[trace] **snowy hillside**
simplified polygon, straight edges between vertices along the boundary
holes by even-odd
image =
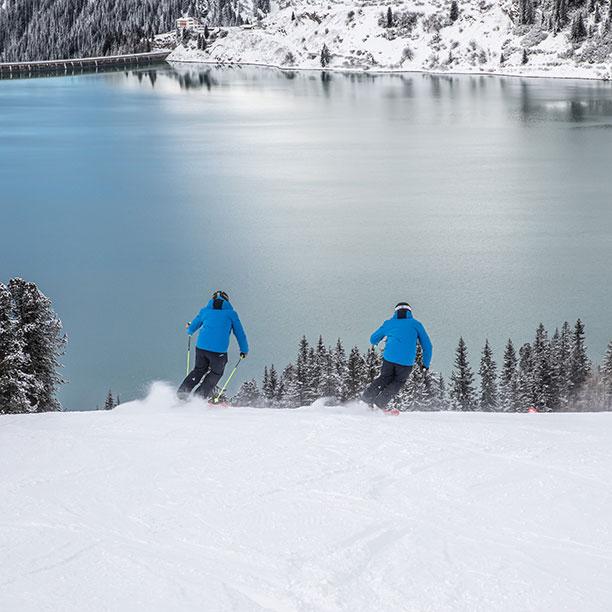
[[[288,410],[208,407],[198,403],[176,406],[171,390],[158,384],[145,401],[125,404],[110,412],[0,416],[0,502],[2,563],[0,569],[0,610],[270,610],[277,611],[477,610],[597,611],[612,610],[612,532],[609,525],[612,514],[612,414],[525,414],[407,413],[392,417],[355,406]]]
[[[257,26],[223,27],[219,32],[211,31],[210,38],[204,45],[195,38],[178,47],[170,57],[170,61],[194,61],[265,64],[286,68],[321,68],[323,63],[327,69],[490,73],[543,76],[610,78],[612,61],[612,34],[609,18],[609,3],[591,0],[586,4],[557,4],[560,0],[521,1],[530,10],[527,16],[520,16],[518,3],[507,0],[466,0],[458,3],[454,13],[448,0],[398,0],[394,2],[297,0],[272,5],[272,11]]]

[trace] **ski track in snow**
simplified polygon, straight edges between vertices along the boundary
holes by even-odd
[[[612,609],[612,483],[612,414],[513,414],[407,413],[393,418],[355,405],[327,408],[319,404],[297,410],[211,408],[198,401],[178,405],[170,388],[157,382],[145,400],[126,404],[111,412],[0,416],[0,550],[0,611],[55,610],[145,610],[398,611],[461,610],[608,611]]]

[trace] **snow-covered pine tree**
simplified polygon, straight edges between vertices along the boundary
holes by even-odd
[[[518,396],[517,411],[523,412],[534,406],[534,396],[533,389],[534,385],[533,378],[533,371],[532,348],[530,343],[525,343],[519,350],[518,390]]]
[[[481,358],[479,372],[481,380],[480,387],[480,391],[479,406],[482,411],[495,411],[498,407],[497,368],[488,339],[486,339]]]
[[[449,16],[451,23],[453,23],[458,19],[459,15],[459,9],[458,4],[456,0],[452,0],[451,2]]]
[[[435,410],[445,411],[450,409],[446,394],[446,387],[444,379],[441,373],[436,375],[430,374],[429,379],[431,382],[431,392],[435,400]]]
[[[320,374],[318,390],[318,396],[322,398],[328,398],[332,401],[334,401],[336,397],[336,382],[333,358],[333,352],[331,347],[325,347],[324,351],[320,356]]]
[[[450,388],[449,392],[452,410],[471,411],[476,410],[477,404],[474,386],[474,374],[469,363],[468,352],[464,339],[461,336],[456,351],[454,370],[451,375]]]
[[[499,402],[499,410],[503,412],[510,412],[518,410],[518,373],[517,369],[518,361],[513,343],[509,338],[504,351],[504,358],[503,365],[500,377]]]
[[[552,399],[554,395],[553,388],[553,366],[551,356],[551,347],[548,338],[548,334],[543,324],[541,322],[536,331],[534,342],[532,344],[532,350],[531,357],[532,361],[533,393],[533,401],[538,410],[548,412],[553,410]]]
[[[320,55],[320,62],[322,67],[325,67],[330,63],[331,59],[331,54],[326,44],[324,42]]]
[[[560,32],[567,22],[568,18],[568,0],[553,0],[553,8],[552,23],[554,32],[556,33]]]
[[[281,407],[288,408],[296,408],[300,406],[300,388],[297,379],[297,369],[295,365],[290,363],[285,368],[281,376],[285,392],[284,397],[281,403]]]
[[[22,331],[17,325],[14,314],[14,305],[11,293],[5,285],[0,283],[0,414],[34,412],[30,399],[37,394],[37,382],[29,370],[31,369],[28,358],[24,350],[25,344]]]
[[[310,347],[308,354],[308,365],[307,388],[307,403],[309,404],[320,398],[319,397],[320,372],[316,352],[314,347]]]
[[[276,391],[274,398],[273,403],[275,407],[280,408],[285,407],[286,399],[286,393],[287,391],[284,379],[283,379],[282,375],[278,377],[278,381]]]
[[[572,386],[572,380],[571,371],[572,365],[571,361],[572,349],[572,330],[570,325],[566,320],[552,345],[552,356],[554,367],[554,375],[557,410],[563,411],[567,410],[570,399]]]
[[[333,354],[333,367],[335,379],[336,399],[340,402],[346,401],[347,397],[347,386],[348,376],[346,354],[341,340],[338,338]]]
[[[321,393],[327,365],[327,348],[320,334],[314,354],[311,354],[312,366],[312,377],[313,391],[316,395],[317,398],[325,396]]]
[[[389,28],[393,27],[393,15],[391,6],[388,6],[386,16],[386,27]]]
[[[309,390],[310,381],[309,380],[310,372],[309,353],[310,349],[308,341],[305,335],[303,335],[299,343],[297,360],[296,361],[296,383],[298,391],[298,405],[303,406],[307,404],[310,397]]]
[[[582,394],[585,385],[591,373],[591,365],[588,358],[585,340],[585,327],[581,320],[578,319],[573,330],[572,339],[570,363],[570,378],[572,386],[571,390],[570,399],[574,409],[578,409],[578,405],[583,399]]]
[[[104,404],[104,410],[112,410],[115,406],[115,401],[111,391],[109,388]]]
[[[274,365],[272,364],[269,369],[266,366],[264,373],[263,395],[267,405],[271,406],[274,404],[278,390],[278,376]]]
[[[534,23],[535,12],[534,7],[534,0],[518,0],[518,25],[530,25]]]
[[[35,395],[29,398],[30,405],[38,412],[62,410],[56,395],[57,387],[64,382],[57,372],[61,366],[59,361],[66,343],[66,337],[63,333],[61,322],[53,310],[51,302],[35,285],[20,278],[14,278],[9,281],[8,288],[13,300],[15,312],[16,324],[23,334],[24,350],[29,364],[27,373],[32,374],[37,382]]]
[[[601,374],[603,389],[603,408],[606,410],[612,409],[612,341],[610,341],[607,347],[607,349],[601,369]]]
[[[570,35],[570,39],[574,42],[579,42],[586,38],[588,33],[586,27],[583,15],[581,11],[577,11],[574,15],[572,21]]]
[[[380,369],[381,365],[381,358],[380,354],[375,346],[370,346],[367,351],[365,359],[366,369],[366,385],[370,384],[379,374]]]
[[[255,379],[251,379],[243,382],[235,396],[231,400],[231,404],[235,406],[242,406],[255,407],[259,406],[261,399],[261,394]]]
[[[351,349],[348,360],[347,365],[346,399],[351,400],[355,399],[361,395],[367,383],[367,370],[365,360],[356,346]]]

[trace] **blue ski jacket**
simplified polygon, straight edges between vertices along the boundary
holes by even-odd
[[[376,345],[386,338],[387,340],[383,355],[385,360],[400,365],[414,365],[417,351],[417,341],[421,345],[423,353],[423,363],[425,367],[429,368],[432,356],[432,343],[422,323],[412,317],[412,313],[408,311],[405,318],[399,319],[396,312],[392,318],[387,320],[371,335],[370,343]]]
[[[201,349],[219,353],[227,352],[229,345],[230,334],[232,331],[238,341],[240,352],[247,354],[249,350],[247,338],[237,312],[233,308],[229,301],[220,298],[215,300],[211,299],[205,307],[200,310],[187,329],[187,333],[191,335],[201,328],[198,337],[196,346]]]

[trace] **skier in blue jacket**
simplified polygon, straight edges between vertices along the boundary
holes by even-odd
[[[380,374],[363,393],[362,399],[369,404],[373,404],[383,409],[400,390],[408,378],[414,366],[417,352],[417,342],[422,348],[424,369],[428,370],[431,362],[432,354],[432,344],[423,324],[413,318],[412,310],[409,304],[405,302],[401,302],[396,305],[393,317],[387,320],[371,335],[370,344],[376,345],[386,338],[386,344],[383,354],[383,360]]]
[[[237,312],[233,308],[229,301],[228,294],[219,290],[214,292],[212,298],[187,327],[187,333],[191,335],[200,329],[196,346],[196,356],[195,367],[187,376],[179,388],[178,393],[180,397],[188,397],[192,390],[204,379],[196,391],[197,395],[206,398],[210,397],[223,374],[228,358],[227,352],[229,346],[230,332],[234,334],[238,342],[241,358],[246,358],[249,350],[247,338]]]

